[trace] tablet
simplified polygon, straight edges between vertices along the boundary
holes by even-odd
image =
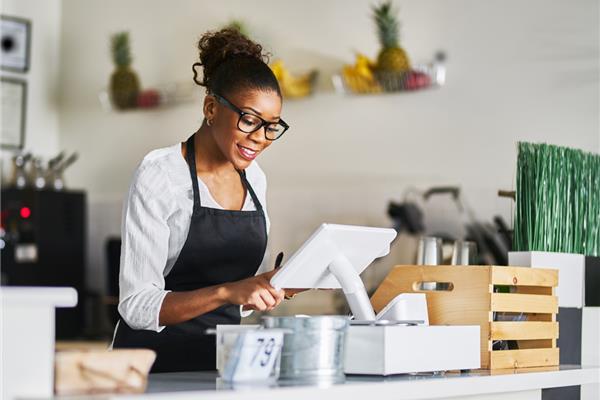
[[[387,255],[390,249],[390,244],[397,235],[394,229],[344,225],[322,224],[270,280],[272,286],[279,289],[306,288],[320,288],[329,289],[342,288],[355,320],[368,321],[374,321],[376,317],[363,283],[359,275],[365,269],[377,258]]]

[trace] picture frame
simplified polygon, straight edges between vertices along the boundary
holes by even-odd
[[[27,95],[27,83],[25,80],[2,76],[0,80],[1,112],[0,148],[4,149],[21,150],[24,145],[26,117]]]
[[[8,71],[22,73],[28,72],[30,65],[31,22],[29,20],[17,17],[0,15],[1,48],[0,69]]]

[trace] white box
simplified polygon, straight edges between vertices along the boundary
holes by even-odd
[[[533,267],[557,269],[559,271],[558,286],[556,292],[558,299],[559,307],[582,308],[584,304],[585,288],[585,256],[578,254],[533,251],[529,252],[509,252],[509,266]]]
[[[581,366],[600,366],[600,307],[584,307],[582,311],[582,331]],[[600,383],[582,385],[581,390],[581,400],[595,400],[600,399]]]
[[[600,366],[600,307],[584,307],[582,311],[582,345],[581,366]]]
[[[0,289],[1,311],[1,346],[2,352],[0,384],[1,390],[1,398],[5,400],[11,400],[16,397],[25,398],[52,397],[54,390],[55,313],[55,307],[71,307],[77,305],[77,293],[75,289],[66,287],[58,288],[34,287],[4,287]]]
[[[345,354],[345,374],[387,375],[417,372],[428,372],[480,368],[480,329],[479,325],[471,326],[430,326],[420,325],[414,326],[393,325],[389,326],[350,326],[347,335]]]

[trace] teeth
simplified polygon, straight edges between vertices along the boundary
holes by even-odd
[[[257,152],[255,151],[242,146],[240,146],[244,151],[246,153],[250,155],[253,155]]]

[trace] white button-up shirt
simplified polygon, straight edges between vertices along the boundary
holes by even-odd
[[[122,239],[119,282],[120,288],[120,296],[118,309],[121,316],[131,328],[150,330],[159,332],[165,327],[159,325],[159,314],[164,297],[168,292],[165,288],[165,278],[173,267],[186,240],[190,225],[193,206],[193,193],[189,168],[181,153],[180,143],[169,147],[155,150],[146,155],[135,173],[123,208],[121,229]],[[246,177],[264,208],[268,233],[270,225],[266,209],[266,176],[254,160],[246,170]],[[222,209],[212,196],[206,185],[198,178],[201,206]],[[247,211],[256,210],[255,204],[247,192],[242,210]],[[268,270],[266,254],[257,274]],[[248,315],[242,311],[242,316]]]

